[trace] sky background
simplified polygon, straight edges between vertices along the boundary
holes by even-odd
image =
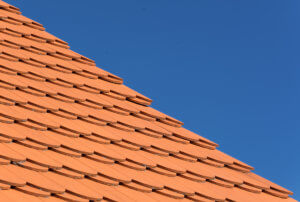
[[[185,127],[220,144],[221,150],[255,167],[255,172],[295,192],[294,198],[300,199],[300,146],[300,66],[300,0],[292,0],[239,1],[233,0],[220,1],[210,0],[125,0],[88,0],[84,1],[58,0],[6,0],[10,3],[22,9],[24,15],[41,23],[46,27],[47,31],[68,42],[73,50],[95,60],[97,65],[123,78],[128,86],[153,99],[153,107],[184,122]]]

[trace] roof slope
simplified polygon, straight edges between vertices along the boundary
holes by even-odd
[[[150,107],[151,100],[122,84],[122,79],[97,67],[93,61],[70,50],[67,43],[44,31],[43,25],[21,15],[20,10],[0,0],[0,201],[86,201],[93,200],[116,201],[254,201],[281,201],[285,202],[296,201],[289,197],[291,192],[251,172],[252,167],[217,150],[217,144],[181,127],[183,123]]]

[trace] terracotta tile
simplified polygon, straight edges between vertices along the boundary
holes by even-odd
[[[285,201],[290,202],[298,202],[296,200],[292,198],[287,198],[289,199],[285,199]]]
[[[156,149],[152,147],[148,147],[150,148],[144,148],[143,150],[149,153],[160,156],[164,157],[168,157],[169,155],[169,153]]]
[[[54,181],[59,184],[65,188],[67,193],[71,193],[72,194],[80,197],[85,199],[92,200],[99,200],[102,198],[100,194],[97,193],[89,188],[85,186],[81,183],[81,180],[76,180],[72,178],[66,177],[52,172],[48,172],[48,173],[44,175],[48,178],[56,180]]]
[[[111,88],[111,84],[108,83],[110,82],[106,82],[100,79],[97,79],[96,81],[93,79],[84,79],[84,78],[83,76],[84,82],[84,86],[85,86],[98,91],[99,92],[105,93],[109,92]]]
[[[194,133],[182,127],[180,128],[170,126],[163,124],[165,125],[159,124],[159,121],[157,124],[173,133],[174,136],[182,138],[188,140],[193,141],[197,141],[199,140],[211,145],[215,146],[219,146],[217,144],[209,140]]]
[[[214,183],[214,184],[228,188],[233,188],[234,186],[234,184],[230,182],[222,180],[218,178],[216,178],[212,180],[209,180],[209,182]]]
[[[224,169],[228,176],[229,175],[239,179],[243,181],[243,183],[249,186],[260,189],[269,189],[270,187],[271,186],[267,184],[259,181],[250,177],[250,176],[245,173],[242,173],[231,169],[225,168]]]
[[[58,134],[59,133],[51,132],[47,132],[48,136],[47,137],[52,140],[58,142],[61,147],[66,148],[79,153],[84,154],[92,154],[94,151],[85,145],[81,143],[82,141],[78,140],[82,138],[74,138]]]
[[[108,102],[109,102],[114,106],[121,110],[122,110],[132,113],[138,113],[139,111],[135,108],[127,104],[127,102],[112,98],[108,96],[102,95],[101,98],[102,98]]]
[[[0,182],[0,189],[3,190],[8,190],[12,187],[8,184],[5,184]],[[6,200],[7,200],[7,199],[6,198]]]
[[[122,194],[118,192],[115,188],[117,186],[110,186],[104,185],[101,183],[96,182],[91,180],[85,179],[81,182],[86,186],[87,186],[95,191],[96,191],[102,195],[103,201],[128,201],[128,198]]]
[[[117,129],[128,132],[134,132],[135,130],[134,128],[118,123],[110,123],[109,126],[110,126]]]
[[[273,189],[267,189],[269,190],[264,190],[264,192],[273,196],[279,197],[283,199],[287,199],[289,196],[289,195]]]
[[[48,95],[47,94],[38,90],[28,87],[29,88],[21,89],[17,89],[19,90],[27,93],[30,94],[37,96],[43,97]]]
[[[240,184],[242,185],[238,185],[238,187],[244,190],[249,191],[255,193],[260,193],[263,191],[261,189],[253,187],[254,186],[250,186],[246,184]]]
[[[216,149],[216,146],[213,146],[208,144],[201,141],[191,141],[190,143],[198,146],[201,147],[213,150]]]
[[[158,126],[157,123],[158,122],[152,122],[154,123],[148,122],[146,125],[146,129],[150,130],[150,131],[154,132],[167,136],[171,136],[172,134],[172,133],[162,127]]]
[[[9,12],[2,10],[0,12],[1,14],[16,20],[24,23],[30,23],[33,21],[31,20],[30,19],[25,17],[21,15],[18,15],[14,13]]]
[[[123,132],[123,131],[119,134],[123,137],[122,138],[123,141],[133,145],[145,148],[149,148],[151,145],[151,141],[153,141],[150,137],[147,139],[148,136],[144,136],[139,134],[141,133],[133,132],[134,133],[127,132]],[[150,142],[149,140],[150,138]],[[147,138],[144,138],[145,137]]]
[[[147,121],[152,121],[150,122],[156,121],[156,119],[145,115],[140,113],[135,113],[137,114],[132,114],[133,116],[143,119]]]
[[[124,153],[123,155],[122,153],[115,150],[113,145],[109,144],[101,144],[90,141],[86,141],[83,138],[82,141],[83,142],[85,141],[85,144],[88,144],[91,149],[93,149],[95,154],[106,157],[107,158],[112,159],[118,161],[124,161],[126,157]]]
[[[19,8],[13,6],[5,2],[1,1],[0,2],[0,7],[5,9],[6,10],[7,10],[11,12],[13,12],[13,9],[15,12],[19,11]]]
[[[139,191],[145,193],[151,193],[152,189],[148,187],[146,187],[140,184],[134,182],[130,182],[132,183],[122,185],[131,189]]]
[[[166,117],[165,114],[162,113],[157,110],[154,109],[154,108],[146,106],[140,105],[127,101],[126,100],[127,104],[128,104],[132,106],[133,107],[137,108],[140,112],[142,114],[146,116],[147,116],[157,119],[164,119]]]
[[[163,189],[164,184],[163,183],[152,178],[152,172],[148,170],[140,171],[139,171],[121,166],[122,165],[115,165],[114,167],[125,175],[129,176],[132,180],[131,181],[147,187],[153,189],[157,190],[159,189]]]
[[[125,175],[123,173],[116,170],[113,165],[106,164],[91,160],[87,158],[83,158],[82,157],[81,162],[85,163],[89,163],[86,165],[88,165],[94,169],[97,170],[99,176],[100,175],[101,175],[110,179],[113,180],[124,183],[129,183],[131,180],[132,179]]]
[[[247,164],[236,159],[234,159],[234,164],[232,165],[236,166],[234,167],[243,171],[243,170],[247,170],[245,171],[248,172],[255,169],[254,168],[254,167],[251,166]]]
[[[71,194],[66,192],[62,194],[55,194],[54,196],[58,198],[58,199],[62,199],[62,201],[72,201],[85,202],[89,202],[89,200],[88,199],[84,199],[73,194]]]
[[[42,144],[40,144],[36,142],[26,139],[27,140],[19,141],[15,141],[15,143],[26,146],[27,147],[32,148],[38,150],[47,150],[48,148],[48,147]]]
[[[69,113],[67,113],[63,111],[59,110],[60,111],[54,111],[50,112],[50,113],[63,118],[74,120],[75,120],[79,117],[73,115]]]
[[[25,186],[23,187],[16,187],[15,189],[19,191],[33,196],[40,197],[49,197],[50,195],[50,193],[36,188],[29,186]]]
[[[24,155],[17,152],[13,150],[9,147],[7,145],[9,144],[1,143],[0,144],[0,157],[5,159],[18,162],[23,161],[27,160],[26,159],[26,157]]]
[[[100,110],[103,109],[103,106],[94,102],[92,102],[87,100],[82,102],[76,102],[79,104],[85,106],[89,108]]]
[[[159,120],[161,122],[168,125],[176,127],[180,127],[184,124],[183,123],[171,117],[166,117],[165,119]]]
[[[102,79],[106,81],[108,81],[112,83],[118,84],[122,84],[123,83],[123,79],[115,75],[105,71],[107,74],[106,76],[99,77]]]
[[[3,158],[0,158],[0,165],[7,165],[11,163],[11,161]]]
[[[190,142],[181,138],[179,138],[175,136],[171,135],[173,136],[166,136],[165,138],[170,140],[176,142],[184,144],[189,144]]]
[[[24,60],[28,60],[30,59],[24,50],[20,49],[15,49],[3,46],[0,46],[1,48],[1,57],[5,59],[13,62],[14,63],[19,61],[19,59]],[[21,33],[18,33],[11,31],[6,30],[9,34],[16,35],[19,37],[20,37],[19,35],[23,36],[22,35]],[[20,73],[26,73],[29,71],[26,71],[26,66],[22,72],[22,69]],[[8,28],[11,26],[8,24],[4,27]],[[19,63],[17,64],[22,64],[23,63]],[[10,28],[9,30],[11,30]],[[19,65],[15,65],[17,66]]]
[[[15,37],[8,35],[0,33],[0,39],[1,39],[5,40],[4,39],[8,42],[10,43],[8,44],[12,44],[12,47],[16,47],[14,46],[21,47],[19,46],[26,47],[30,47],[30,40],[27,40],[23,38],[17,37]]]
[[[27,183],[26,182],[25,180],[21,178],[13,172],[12,171],[13,165],[0,165],[0,174],[1,172],[0,178],[1,182],[7,184],[14,186],[23,186]]]
[[[206,180],[206,178],[198,176],[199,175],[195,175],[189,172],[185,172],[187,173],[180,174],[179,176],[184,178],[198,182],[205,182]]]
[[[20,113],[25,114],[26,114],[26,119],[39,125],[49,128],[59,128],[60,126],[61,125],[54,120],[56,119],[50,118],[52,117],[48,115],[50,114],[44,113],[39,113],[34,111],[30,111],[21,107],[13,106],[12,109]]]
[[[197,160],[197,158],[192,158],[194,157],[188,156],[180,153],[178,154],[173,154],[173,157],[179,159],[190,162],[196,162]]]
[[[112,144],[117,145],[120,147],[122,147],[129,150],[137,151],[141,149],[141,147],[136,145],[134,145],[124,141],[119,141],[121,142],[115,142]]]
[[[98,176],[88,176],[87,178],[93,181],[106,185],[111,186],[115,186],[119,185],[119,182],[113,180],[101,175],[96,175]]]
[[[176,202],[174,201],[179,202],[177,201],[184,202],[188,202],[192,201],[186,198],[180,199],[178,199],[172,198],[162,194],[155,192],[151,192],[153,193],[148,194],[148,196],[157,201]]]
[[[76,158],[61,154],[53,151],[50,151],[46,153],[47,157],[51,158],[57,162],[61,163],[63,168],[65,168],[83,175],[95,175],[97,174],[96,170],[86,165],[79,161],[79,158]]]
[[[65,168],[60,168],[62,169],[53,169],[52,172],[68,177],[76,179],[80,179],[84,178],[84,175],[73,171]]]
[[[29,83],[28,85],[28,89],[32,90],[33,92],[33,90],[39,92],[39,93],[51,96],[55,96],[56,95],[60,93],[56,91],[57,90],[50,87],[52,87],[51,83],[47,82],[41,82],[30,80],[32,81],[24,80],[23,81],[23,82],[27,82]],[[22,78],[21,76],[20,78]]]
[[[270,201],[274,202],[276,201],[283,200],[289,202],[295,202],[298,200],[293,199],[290,197],[286,199],[281,199],[277,197],[275,197],[271,195],[265,193],[261,193],[258,198],[258,200],[263,201]]]
[[[17,105],[19,106],[26,109],[37,112],[42,113],[46,113],[47,111],[48,110],[42,107],[40,107],[31,103],[26,103],[28,104],[21,104]]]
[[[84,139],[98,143],[103,144],[110,144],[111,142],[110,140],[97,136],[96,136],[92,134],[93,135],[89,136],[81,137]]]
[[[1,136],[12,139],[17,140],[21,140],[21,141],[26,139],[26,135],[24,133],[20,133],[18,130],[18,128],[17,124],[10,124],[0,123],[1,133],[0,131],[0,136]]]
[[[47,130],[47,127],[41,125],[28,120],[29,121],[24,122],[20,122],[17,124],[19,124],[26,127],[31,128],[35,130],[43,131]]]
[[[0,0],[0,140],[0,188],[0,201],[85,201],[92,200],[115,201],[244,201],[296,201],[289,197],[291,192],[261,177],[251,173],[252,167],[216,149],[217,144],[182,127],[183,123],[148,106],[152,100],[122,84],[123,80],[119,77],[97,67],[94,61],[71,50],[66,42],[46,32],[42,25],[22,15],[18,9]],[[1,172],[8,173],[1,176]]]
[[[86,111],[89,113],[89,117],[93,118],[94,119],[108,123],[116,123],[117,121],[117,120],[114,114],[108,111],[103,109],[104,110],[99,110],[91,109]]]
[[[200,148],[191,144],[186,144],[188,145],[181,144],[183,145],[177,145],[179,146],[178,150],[179,148],[180,153],[190,157],[196,158],[202,160],[203,160],[207,159],[208,155],[208,151],[210,150]]]
[[[43,166],[41,166],[35,163],[28,161],[24,161],[26,162],[18,162],[17,165],[24,168],[39,172],[47,172],[48,170],[48,168]]]
[[[91,66],[87,64],[83,64],[81,65],[80,66],[80,67],[84,72],[95,75],[96,76],[98,77],[96,78],[103,76],[107,76],[108,74],[107,72],[102,69],[95,66],[91,67]],[[80,65],[78,63],[74,62],[76,65]]]
[[[129,201],[155,201],[154,199],[148,196],[148,193],[141,192],[124,186],[119,186],[116,188],[116,192],[117,191],[121,193],[127,197],[128,199],[129,197]]]
[[[181,166],[188,170],[187,171],[187,172],[200,177],[208,179],[214,179],[215,177],[215,173],[211,170],[209,166],[207,166],[204,164],[197,162],[193,162],[181,161]],[[171,160],[176,160],[174,159],[169,159]],[[175,163],[177,161],[173,162]]]
[[[95,136],[101,137],[101,138],[110,140],[116,142],[121,141],[122,139],[122,135],[124,132],[113,128],[108,126],[98,126],[100,127],[96,127],[92,134]]]
[[[1,115],[8,118],[18,121],[22,122],[27,120],[27,115],[21,112],[22,111],[18,108],[20,107],[12,106],[7,106],[0,104],[0,115]]]
[[[76,63],[74,63],[74,65],[81,69],[84,72],[91,73],[89,74],[96,75],[98,77],[105,77],[109,74],[103,70],[99,68],[92,68],[88,65],[82,64],[84,65],[80,65]]]
[[[56,131],[61,131],[58,129],[62,129],[66,131],[66,133],[68,132],[75,133],[79,135],[87,135],[85,136],[91,135],[91,129],[86,127],[87,125],[86,123],[82,121],[77,119],[78,120],[71,120],[59,117],[51,114],[47,114],[47,116],[53,120],[53,119],[60,123],[60,127],[58,128],[51,128],[51,130]]]
[[[7,98],[0,97],[0,104],[11,106],[15,104],[15,103],[6,99]],[[5,120],[4,123],[6,121],[4,117],[2,116],[4,118],[1,118]],[[8,119],[9,121],[7,122],[12,122]]]
[[[25,63],[17,62],[10,61],[6,59],[0,58],[1,65],[7,70],[9,70],[11,71],[6,73],[11,74],[13,74],[9,72],[16,72],[12,75],[17,75],[17,73],[22,73],[24,74],[29,72],[32,68],[30,65],[26,65]],[[2,49],[4,48],[9,50],[10,49],[15,52],[19,50],[18,49],[6,48],[6,47],[1,45],[0,48]],[[7,72],[2,72],[5,73]]]
[[[20,129],[21,127],[23,131],[28,131],[27,137],[26,137],[27,139],[40,144],[44,145],[48,147],[55,148],[59,147],[61,145],[58,141],[51,139],[51,138],[48,131],[40,131],[32,130],[28,128],[20,126]]]
[[[27,194],[23,192],[19,191],[15,189],[10,189],[8,190],[2,190],[0,196],[4,198],[4,201],[12,201],[21,202],[25,201],[40,202],[41,200],[37,197],[34,196],[30,194]],[[1,197],[0,199],[2,199]]]
[[[62,154],[68,156],[77,158],[81,157],[81,154],[79,153],[66,148],[60,147],[56,148],[52,148],[51,150],[60,154]]]
[[[105,95],[113,98],[116,99],[123,101],[127,99],[126,96],[122,95],[119,94],[115,92],[110,91],[108,92],[102,93]]]
[[[108,158],[106,158],[106,157],[95,154],[91,154],[93,155],[88,155],[84,157],[98,162],[100,162],[106,164],[111,164],[115,163],[115,160]]]
[[[233,175],[229,173],[228,173],[226,168],[217,168],[212,166],[208,166],[204,164],[198,163],[204,168],[205,168],[211,172],[215,175],[217,179],[227,182],[235,184],[242,184],[243,182],[244,181],[237,177],[236,177]]]
[[[146,152],[142,154],[147,158],[150,159],[156,163],[158,167],[175,173],[185,173],[186,171],[186,169],[177,164],[172,163],[174,162],[167,160],[170,158],[166,157],[163,157],[155,155],[149,154]]]
[[[146,176],[147,176],[158,183],[158,185],[162,185],[167,189],[170,191],[179,193],[183,193],[189,195],[193,195],[193,192],[190,187],[185,187],[187,186],[183,184],[185,183],[180,183],[180,178],[174,177],[176,176],[170,177],[163,175],[150,171],[149,173],[148,171]]]
[[[3,74],[15,75],[18,73],[4,66],[0,66],[0,72],[5,73]],[[4,83],[2,83],[2,88],[5,88]]]
[[[142,150],[134,152],[128,151],[127,149],[126,154],[126,160],[129,161],[133,162],[140,165],[145,166],[148,168],[152,168],[157,166],[157,162],[148,155],[148,153],[146,153]]]
[[[165,189],[161,190],[157,190],[156,193],[161,194],[161,195],[169,197],[175,199],[183,199],[184,197],[184,195],[170,190],[168,189]]]
[[[21,140],[25,139],[22,137],[24,137],[29,140],[37,142],[37,143],[51,147],[57,147],[61,145],[55,140],[50,139],[49,136],[49,132],[47,131],[39,131],[28,128],[23,126],[19,124],[11,124],[13,125],[4,126],[7,128],[13,127],[13,128],[15,132],[18,136],[20,138],[15,137],[11,137],[16,140]],[[8,133],[11,135],[12,135],[12,133]],[[23,136],[20,135],[24,134],[23,135]]]
[[[84,199],[73,194],[71,194],[66,192],[62,194],[55,194],[54,197],[49,197],[51,198],[50,202],[51,200],[52,201],[52,199],[53,198],[54,198],[53,201],[71,201],[85,202],[89,202],[89,200],[88,199]],[[45,201],[47,201],[49,200],[48,199],[45,199]]]
[[[115,113],[114,115],[113,113],[113,117],[116,119],[118,123],[130,128],[139,129],[144,129],[145,127],[145,125],[141,119],[136,118],[133,116],[126,116],[120,115]]]
[[[197,194],[193,196],[188,196],[187,198],[193,201],[210,202],[214,201],[204,196],[201,196]]]
[[[254,173],[247,173],[247,175],[256,180],[268,185],[273,188],[279,191],[284,193],[289,194],[290,194],[291,196],[292,192],[274,183],[273,183],[270,181],[266,179],[261,177],[262,176],[259,176]]]
[[[224,201],[227,197],[229,192],[231,189],[227,188],[223,188],[217,185],[212,184],[208,182],[202,183],[196,183],[192,182],[188,184],[190,185],[188,186],[196,186],[192,188],[195,189],[196,189],[196,195],[199,195],[208,198],[212,200],[220,201]]]
[[[177,146],[177,144],[172,142],[165,138],[160,138],[162,139],[157,139],[151,143],[151,146],[155,148],[171,154],[173,155],[178,154],[179,154],[179,149],[175,146]]]

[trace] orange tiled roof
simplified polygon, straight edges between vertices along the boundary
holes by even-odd
[[[254,201],[288,202],[296,201],[289,197],[291,192],[251,172],[252,167],[217,150],[218,145],[182,127],[183,123],[150,107],[151,100],[122,84],[122,79],[95,66],[94,61],[70,50],[67,43],[44,31],[43,25],[21,15],[19,9],[0,0],[0,201],[87,201],[91,200],[118,201]]]

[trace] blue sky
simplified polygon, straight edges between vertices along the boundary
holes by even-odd
[[[299,147],[300,139],[300,84],[299,80],[300,72],[300,25],[300,1],[296,0],[235,1],[193,0],[186,1],[180,0],[136,0],[66,1],[56,0],[41,1],[29,0],[10,0],[6,1],[21,8],[24,15],[44,24],[48,31],[68,42],[73,50],[95,60],[98,66],[122,77],[126,84],[154,100],[154,107],[184,122],[185,127],[219,143],[221,150],[255,167],[257,173],[295,192],[295,198],[299,199],[300,183],[300,151]]]

